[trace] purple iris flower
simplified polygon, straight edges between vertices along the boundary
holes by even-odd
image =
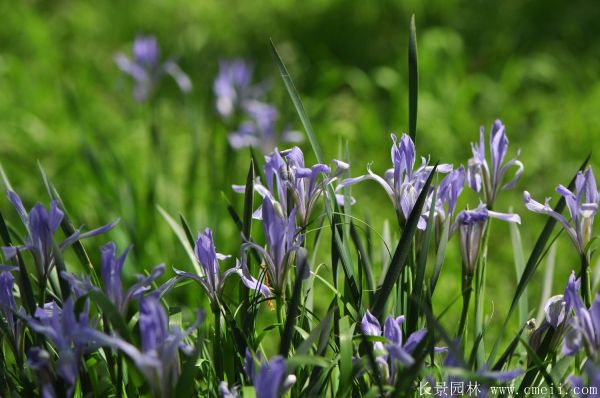
[[[581,285],[581,280],[575,278],[575,273],[573,272],[570,277],[566,286],[564,294],[567,314],[570,314],[572,310],[574,314],[569,323],[569,327],[564,338],[562,352],[566,355],[575,355],[583,346],[589,358],[597,359],[600,348],[600,292],[598,292],[590,308],[587,309],[578,293]]]
[[[371,171],[369,165],[367,175],[346,179],[341,182],[335,190],[339,190],[347,186],[352,185],[365,180],[374,180],[382,186],[388,195],[394,206],[400,222],[404,223],[409,216],[426,181],[433,167],[428,165],[427,159],[422,158],[422,165],[414,170],[416,155],[415,147],[413,141],[407,134],[403,134],[399,142],[394,134],[390,134],[393,142],[391,153],[393,168],[386,171],[383,177],[377,175]],[[438,172],[447,173],[452,170],[452,166],[448,164],[439,164],[437,170]],[[426,219],[427,215],[424,211],[418,222],[418,228],[424,230],[426,226]]]
[[[13,292],[15,280],[14,277],[10,271],[0,272],[0,311],[4,317],[8,325],[9,331],[13,334],[12,338],[16,338],[16,325],[14,315],[17,311],[17,307]]]
[[[600,367],[588,360],[585,364],[584,367],[585,376],[587,380],[586,386],[582,377],[570,376],[568,379],[570,384],[574,387],[573,392],[576,394],[577,398],[586,398],[597,397],[600,390]]]
[[[246,366],[245,371],[248,376],[252,381],[256,394],[256,398],[279,398],[295,383],[296,379],[295,375],[288,375],[284,358],[278,355],[274,357],[269,361],[261,359],[259,354],[258,359],[258,364],[247,348],[245,359]]]
[[[507,153],[509,142],[505,132],[505,127],[498,118],[493,125],[490,134],[490,142],[491,168],[486,159],[486,154],[484,134],[485,130],[482,125],[480,129],[480,140],[479,145],[472,144],[473,157],[468,161],[467,178],[468,184],[474,191],[478,193],[483,191],[484,197],[488,207],[492,208],[498,193],[502,190],[512,189],[518,181],[523,171],[523,165],[518,159],[520,152],[519,150],[516,157],[504,163],[504,159]],[[511,167],[516,167],[515,173],[512,179],[508,182],[504,184],[504,179],[506,174]]]
[[[236,59],[229,61],[222,60],[219,64],[219,73],[213,85],[213,90],[216,97],[216,109],[220,116],[224,118],[228,118],[232,116],[237,112],[245,110],[247,102],[259,100],[264,96],[264,90],[263,85],[252,86],[253,65],[241,59]]]
[[[486,363],[480,368],[473,371],[467,368],[463,361],[459,360],[454,354],[460,352],[460,344],[457,340],[453,345],[453,349],[449,349],[447,356],[444,362],[444,368],[450,370],[458,370],[458,372],[453,372],[446,376],[446,384],[456,383],[460,383],[464,385],[464,392],[467,393],[467,385],[478,386],[468,396],[486,397],[489,396],[489,385],[500,383],[507,383],[523,374],[523,370],[519,369],[500,371],[489,370]],[[457,396],[450,391],[450,389],[446,389],[440,392],[439,396],[446,397],[453,397]],[[463,377],[455,376],[452,374],[463,373],[466,371],[471,372],[474,380],[469,380],[468,376]]]
[[[387,344],[380,342],[375,342],[374,346],[376,358],[376,362],[382,371],[382,375],[389,384],[394,385],[397,372],[398,365],[405,366],[410,366],[415,363],[412,355],[414,351],[426,335],[428,331],[423,328],[412,333],[404,343],[401,327],[405,320],[404,316],[395,317],[389,315],[386,319],[382,330],[378,320],[367,310],[362,319],[361,324],[361,329],[364,334],[370,336],[379,336],[383,335],[387,340]],[[446,349],[436,347],[438,353]]]
[[[88,322],[88,314],[84,311],[77,318],[74,312],[74,304],[70,297],[63,302],[62,308],[53,302],[47,304],[42,308],[38,308],[33,317],[29,318],[28,323],[31,329],[38,333],[42,334],[51,341],[55,348],[58,355],[57,367],[56,372],[68,385],[69,397],[73,391],[79,372],[79,365],[83,354],[97,347],[93,340],[89,339],[85,330],[92,329]]]
[[[169,327],[168,316],[160,301],[160,292],[154,292],[146,296],[140,297],[139,306],[139,325],[141,345],[141,350],[120,338],[115,336],[109,336],[101,332],[88,328],[81,333],[88,339],[95,342],[99,345],[108,346],[122,351],[131,359],[146,378],[151,388],[153,396],[160,397],[167,397],[172,396],[173,388],[176,384],[180,373],[179,358],[179,350],[188,355],[195,349],[184,341],[193,331],[199,327],[203,319],[203,314],[198,311],[196,322],[190,327],[185,332],[174,326]]]
[[[41,390],[41,398],[56,398],[56,393],[53,384],[53,377],[54,379],[51,363],[51,358],[48,352],[38,347],[31,347],[27,354],[27,360],[25,364],[28,368],[34,371],[37,377]]]
[[[221,381],[219,385],[219,393],[221,398],[238,398],[240,397],[239,390],[239,386],[237,386],[229,387],[228,383],[225,381]]]
[[[580,255],[584,254],[586,245],[591,239],[594,217],[598,209],[598,204],[600,201],[600,195],[597,188],[595,178],[590,166],[583,172],[579,172],[576,177],[575,185],[576,189],[575,194],[562,185],[557,186],[556,191],[565,199],[571,218],[571,223],[562,215],[552,210],[549,204],[550,198],[547,198],[544,204],[535,201],[527,191],[524,192],[524,199],[526,207],[533,212],[549,215],[558,221],[569,235]]]
[[[443,178],[437,190],[436,208],[436,212],[442,221],[445,219],[446,215],[444,210],[444,206],[447,206],[447,210],[448,216],[451,216],[454,212],[459,197],[463,190],[465,181],[465,170],[462,164],[459,168],[451,171]]]
[[[161,264],[156,266],[151,270],[149,275],[137,275],[137,281],[124,292],[121,278],[123,266],[130,249],[130,246],[119,256],[117,256],[117,248],[115,242],[110,242],[101,247],[101,275],[103,283],[103,290],[122,315],[126,315],[129,304],[132,300],[138,299],[146,292],[150,289],[151,284],[164,275],[165,270],[165,266]],[[68,281],[76,298],[80,297],[89,292],[99,288],[92,284],[89,276],[83,275],[80,279],[68,272],[63,272],[61,276]],[[161,293],[172,285],[175,281],[169,281],[156,290]]]
[[[266,297],[269,295],[269,290],[265,285],[261,284],[247,272],[245,268],[238,262],[235,267],[229,269],[222,274],[219,265],[219,260],[224,260],[230,257],[217,253],[215,248],[212,231],[209,227],[204,232],[199,234],[196,243],[195,250],[197,259],[201,265],[204,272],[204,276],[182,271],[176,270],[175,271],[179,278],[188,278],[197,281],[205,291],[213,305],[217,305],[221,295],[226,279],[233,274],[237,274],[245,285],[250,289],[258,291]]]
[[[230,144],[235,150],[251,146],[260,148],[266,153],[271,152],[278,142],[289,143],[299,143],[303,141],[303,136],[300,132],[286,128],[280,133],[277,130],[277,122],[279,114],[276,108],[272,105],[258,101],[252,101],[246,104],[244,116],[244,120],[240,125],[237,130],[229,133],[228,138]]]
[[[296,252],[301,243],[301,237],[297,232],[295,221],[296,215],[296,208],[292,209],[289,215],[283,213],[277,203],[267,197],[263,200],[262,211],[263,228],[266,239],[266,249],[253,242],[248,242],[244,244],[243,249],[244,251],[250,248],[256,249],[261,255],[265,262],[270,283],[276,294],[280,294],[284,292],[287,274],[292,254]],[[308,270],[303,276],[310,274]]]
[[[289,213],[288,204],[292,203],[297,209],[297,222],[299,226],[304,227],[310,222],[310,217],[318,200],[328,185],[336,181],[349,168],[348,164],[339,160],[332,160],[335,167],[333,173],[330,167],[324,164],[315,164],[309,168],[305,166],[303,151],[297,146],[290,149],[282,151],[275,150],[272,154],[265,156],[264,172],[266,180],[264,186],[258,177],[254,185],[256,191],[264,198],[269,198],[282,213]],[[245,193],[245,185],[233,185],[233,190],[238,193]],[[262,219],[262,208],[260,207],[252,214],[255,219]],[[336,195],[336,199],[339,204],[343,204],[344,195]],[[292,201],[287,201],[290,194]],[[355,202],[352,197],[350,205]]]
[[[529,344],[535,349],[539,348],[546,335],[547,331],[551,330],[554,332],[554,336],[552,340],[552,350],[561,341],[566,329],[568,313],[565,298],[563,295],[557,295],[548,299],[544,306],[544,318],[540,325],[535,328],[535,319],[530,321],[530,328],[534,326],[534,330],[529,334]]]
[[[8,194],[9,199],[15,208],[27,230],[28,234],[23,245],[19,246],[9,246],[2,247],[3,252],[6,259],[10,259],[16,256],[18,252],[29,251],[33,255],[39,279],[40,278],[47,278],[54,265],[54,254],[55,246],[54,237],[63,219],[64,215],[63,211],[59,208],[58,201],[52,200],[49,213],[42,204],[38,203],[27,213],[20,198],[15,192],[9,191]],[[110,231],[120,221],[117,219],[112,223],[84,233],[78,230],[68,237],[61,243],[56,246],[61,252],[79,240],[98,235]]]
[[[463,263],[463,268],[466,275],[470,276],[474,275],[475,268],[483,233],[484,228],[489,218],[494,218],[509,222],[520,224],[520,217],[516,214],[499,213],[494,211],[488,210],[484,204],[480,204],[479,207],[473,210],[466,210],[462,211],[457,215],[456,220],[452,228],[453,231],[459,228],[460,238],[460,246]]]
[[[134,97],[140,102],[144,101],[151,97],[159,83],[163,75],[167,74],[171,76],[179,87],[182,92],[186,93],[190,92],[192,88],[192,84],[189,78],[174,61],[173,59],[169,59],[161,64],[160,55],[160,50],[158,46],[157,39],[153,36],[137,36],[133,44],[132,58],[122,53],[117,53],[114,57],[117,66],[125,73],[131,76],[135,80]]]

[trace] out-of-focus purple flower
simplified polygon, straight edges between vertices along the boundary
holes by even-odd
[[[61,308],[54,302],[48,303],[42,308],[38,308],[33,317],[29,318],[28,323],[31,329],[38,333],[42,334],[51,341],[55,348],[58,355],[58,360],[56,364],[56,372],[64,381],[68,383],[68,390],[70,395],[75,385],[78,375],[79,363],[84,352],[96,346],[95,342],[89,338],[86,329],[92,329],[89,325],[87,312],[83,312],[76,317],[74,310],[74,304],[71,298],[69,298],[63,302],[63,307]]]
[[[125,73],[131,76],[135,80],[134,97],[139,101],[145,101],[153,94],[163,75],[167,74],[171,76],[179,87],[182,92],[186,93],[190,92],[192,88],[192,84],[189,78],[171,58],[163,63],[160,60],[160,50],[158,46],[157,39],[153,36],[138,36],[134,41],[132,51],[132,58],[122,53],[117,53],[114,57],[117,66]]]
[[[594,218],[597,211],[600,200],[600,195],[597,189],[596,182],[591,167],[589,167],[583,172],[578,172],[576,179],[576,189],[575,194],[562,185],[557,186],[556,191],[565,199],[571,218],[571,223],[563,216],[553,210],[549,204],[550,198],[547,198],[544,204],[535,201],[527,191],[524,192],[524,199],[526,207],[530,210],[534,212],[548,215],[559,221],[570,237],[579,253],[584,254],[585,248],[591,237]]]
[[[587,383],[585,385],[582,377],[570,376],[568,379],[569,383],[573,386],[573,393],[575,393],[578,398],[586,398],[597,397],[600,390],[600,367],[592,362],[592,361],[587,360],[584,366],[585,378],[587,379]]]
[[[216,97],[216,109],[220,116],[224,118],[229,118],[235,113],[245,109],[249,101],[254,101],[259,99],[264,95],[264,90],[259,86],[252,86],[253,65],[241,59],[237,59],[229,61],[223,60],[219,64],[219,73],[213,85],[213,90]]]
[[[33,255],[39,279],[40,278],[47,278],[54,265],[54,254],[55,246],[54,237],[63,219],[65,213],[60,209],[57,200],[52,200],[49,213],[42,204],[38,203],[27,213],[20,198],[15,192],[9,191],[8,194],[9,199],[15,208],[27,230],[28,234],[23,245],[19,246],[8,246],[2,247],[3,252],[6,259],[10,259],[16,256],[18,252],[29,251]],[[117,219],[112,223],[84,233],[78,230],[68,237],[61,243],[56,246],[61,251],[67,248],[79,240],[98,235],[110,231],[120,221]]]
[[[480,204],[479,207],[473,210],[464,210],[459,213],[453,226],[453,231],[459,228],[460,238],[460,246],[463,263],[463,269],[466,275],[472,276],[474,273],[484,228],[489,218],[494,218],[513,223],[520,223],[520,218],[517,214],[501,213],[488,210],[484,204]]]
[[[266,263],[269,280],[276,294],[281,294],[285,288],[286,278],[289,267],[291,254],[297,250],[300,244],[300,237],[297,233],[295,221],[296,215],[296,208],[292,209],[289,215],[283,213],[277,202],[272,201],[269,197],[265,197],[263,201],[262,212],[263,228],[266,239],[266,249],[253,242],[247,242],[243,247],[244,251],[252,247],[259,252]]]
[[[53,377],[50,354],[45,350],[38,347],[33,347],[28,350],[27,357],[26,366],[35,372],[41,389],[41,394],[42,398],[56,398],[56,393],[53,384]]]
[[[426,335],[426,329],[422,329],[412,332],[404,343],[401,327],[405,320],[404,316],[395,317],[389,315],[386,319],[382,330],[378,320],[367,310],[364,315],[361,322],[361,329],[364,334],[370,336],[382,336],[386,338],[387,343],[375,342],[374,346],[377,364],[380,368],[383,374],[385,381],[389,384],[394,385],[398,366],[409,366],[414,363],[414,359],[412,355],[414,351]],[[444,351],[446,349],[436,347],[436,352]]]
[[[583,345],[588,356],[593,359],[597,359],[600,348],[600,292],[597,293],[590,309],[587,309],[578,293],[581,285],[581,279],[576,279],[574,271],[570,277],[566,286],[564,294],[567,314],[573,311],[574,315],[569,322],[569,327],[564,338],[562,352],[566,355],[574,355],[580,350]]]
[[[502,190],[510,189],[514,187],[518,181],[523,171],[523,165],[518,159],[520,152],[519,150],[516,157],[504,163],[504,159],[508,150],[508,139],[505,132],[505,127],[500,120],[496,120],[492,127],[490,135],[491,168],[486,159],[485,140],[484,141],[485,130],[482,125],[480,129],[480,139],[479,144],[472,144],[473,157],[469,159],[467,171],[467,180],[468,184],[474,191],[478,193],[483,191],[484,197],[488,207],[492,208],[498,193]],[[511,167],[516,167],[515,173],[512,179],[508,182],[504,184],[504,179],[506,174]]]
[[[366,180],[374,180],[382,186],[388,195],[394,206],[400,222],[404,223],[409,216],[426,181],[434,167],[428,165],[427,159],[423,158],[421,166],[414,170],[416,155],[415,147],[413,141],[407,134],[403,134],[399,142],[394,134],[391,135],[393,143],[391,153],[393,168],[386,171],[383,177],[377,175],[367,168],[369,174],[353,178],[345,179],[337,186],[336,190],[340,190],[344,187]],[[424,210],[419,220],[418,228],[424,230],[427,224],[426,220],[427,214]],[[447,164],[440,164],[437,168],[437,172],[446,173],[452,171],[452,166]]]
[[[258,291],[266,297],[269,295],[269,290],[265,285],[261,284],[246,271],[238,261],[235,267],[229,269],[222,274],[219,265],[219,260],[224,260],[230,257],[216,252],[212,231],[209,227],[204,232],[199,234],[196,243],[195,250],[197,258],[204,272],[204,276],[178,270],[175,271],[179,278],[188,278],[197,281],[205,291],[214,306],[217,304],[223,289],[226,279],[233,274],[237,274],[245,285],[250,289]]]
[[[13,292],[15,280],[11,272],[7,271],[0,272],[0,310],[6,321],[10,330],[13,334],[14,339],[15,327],[15,322],[14,315],[17,311],[17,307]]]
[[[295,382],[297,378],[293,375],[288,375],[284,358],[278,355],[274,357],[269,361],[261,359],[259,354],[258,359],[258,364],[247,348],[245,359],[246,365],[245,369],[246,373],[253,383],[257,398],[280,398]]]

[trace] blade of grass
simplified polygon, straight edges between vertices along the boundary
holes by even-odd
[[[196,258],[194,251],[193,246],[190,242],[188,236],[182,227],[159,205],[156,206],[159,212],[173,231],[180,242],[183,246],[194,267],[195,270],[198,275],[204,275],[201,267]]]
[[[418,69],[417,44],[415,18],[414,13],[411,17],[409,33],[408,62],[409,90],[409,133],[414,143],[416,143],[416,134],[418,102]]]
[[[280,353],[284,358],[287,357],[292,341],[294,328],[296,320],[296,316],[300,305],[301,290],[303,281],[302,277],[308,266],[308,253],[306,249],[301,247],[296,252],[296,265],[298,270],[290,302],[286,316],[286,318],[280,345]]]

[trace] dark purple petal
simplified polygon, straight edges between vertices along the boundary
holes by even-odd
[[[399,324],[393,316],[388,316],[385,321],[384,325],[383,334],[386,339],[393,345],[402,345],[402,331]]]
[[[168,320],[166,312],[158,297],[154,295],[140,298],[139,313],[139,328],[141,337],[142,351],[147,352],[155,349],[164,342],[168,335]]]

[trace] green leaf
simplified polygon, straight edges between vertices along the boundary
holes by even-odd
[[[413,13],[410,23],[409,36],[408,59],[409,91],[409,133],[413,141],[416,143],[417,109],[418,107],[418,69],[417,46],[415,18]]]
[[[353,382],[352,371],[353,366],[352,357],[353,350],[352,339],[355,324],[351,324],[349,316],[344,316],[340,321],[340,380],[338,394],[339,397],[345,397],[350,390]]]
[[[171,228],[177,237],[184,248],[193,265],[195,270],[198,275],[204,275],[200,265],[197,260],[194,251],[193,246],[190,242],[188,236],[182,227],[159,205],[156,206],[159,212]]]
[[[407,220],[406,225],[391,261],[382,285],[376,295],[374,304],[372,308],[372,312],[377,318],[381,318],[386,304],[394,285],[401,274],[409,255],[413,239],[417,229],[417,225],[434,175],[437,169],[437,164],[436,164],[423,187]]]
[[[515,265],[515,270],[517,283],[519,283],[525,268],[525,261],[521,237],[519,227],[516,223],[509,223],[509,225]],[[519,324],[524,326],[528,319],[528,300],[527,287],[525,287],[524,291],[518,302],[519,314]]]
[[[296,252],[296,258],[297,274],[293,288],[292,296],[289,305],[280,345],[280,353],[284,358],[287,357],[292,341],[297,312],[300,306],[300,300],[302,284],[302,276],[308,266],[308,251],[304,248],[300,247]]]
[[[422,301],[422,296],[425,274],[426,263],[430,244],[433,234],[435,222],[428,222],[424,233],[421,237],[421,246],[417,257],[415,281],[412,294],[413,298],[409,303],[409,307],[407,327],[408,333],[409,334],[416,330],[418,318],[417,308],[417,304]],[[428,220],[434,220],[435,206],[432,205],[429,212]],[[431,203],[436,203],[437,194],[437,190],[433,190],[432,199]]]
[[[310,121],[308,117],[303,104],[292,80],[272,40],[270,42],[272,54],[276,63],[287,90],[295,107],[308,136],[309,141],[314,152],[318,163],[325,163],[320,146],[317,140]]]
[[[307,355],[312,347],[313,343],[317,342],[317,339],[321,340],[322,336],[328,336],[331,329],[332,318],[333,314],[333,307],[329,309],[329,310],[325,317],[321,320],[317,326],[311,331],[309,335],[295,351],[295,355]],[[318,348],[317,350],[317,355],[320,355]]]
[[[191,247],[193,248],[195,247],[195,243],[193,234],[186,220],[182,214],[179,214],[181,225],[184,231],[188,241]]]

